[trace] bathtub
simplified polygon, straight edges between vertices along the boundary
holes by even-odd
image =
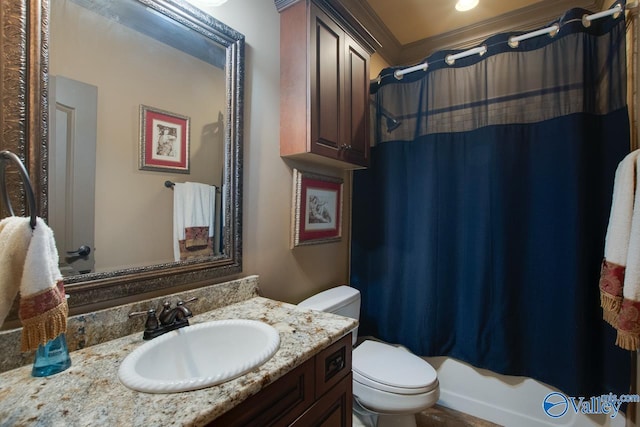
[[[614,417],[605,414],[591,415],[577,414],[571,405],[567,405],[567,411],[562,415],[551,412],[556,418],[550,417],[543,409],[543,402],[547,396],[559,391],[532,378],[501,375],[488,370],[475,368],[470,365],[448,357],[427,357],[426,360],[437,370],[440,383],[440,405],[472,415],[504,426],[525,427],[550,426],[573,426],[577,427],[596,426],[606,426],[625,427],[625,415],[621,411]]]

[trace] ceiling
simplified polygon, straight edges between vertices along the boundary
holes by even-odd
[[[475,24],[540,2],[542,0],[481,0],[477,7],[469,11],[459,13],[455,8],[456,0],[367,0],[367,2],[382,20],[386,26],[401,44],[406,44]]]
[[[466,12],[458,12],[455,8],[455,0],[330,0],[332,3],[338,2],[360,23],[365,27],[377,42],[376,50],[389,65],[407,65],[417,63],[437,50],[456,48],[458,49],[476,46],[490,36],[501,32],[521,30],[525,31],[546,26],[572,8],[579,7],[594,11],[602,10],[604,4],[610,4],[612,0],[481,0],[476,8]]]

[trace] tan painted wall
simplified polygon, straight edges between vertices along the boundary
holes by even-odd
[[[371,58],[370,69],[370,79],[375,80],[381,71],[385,68],[389,67],[390,65],[382,56],[377,53],[374,53]]]
[[[259,274],[262,293],[267,297],[295,303],[319,290],[348,282],[349,229],[351,188],[350,173],[341,173],[306,166],[306,170],[341,176],[345,178],[343,237],[340,243],[324,244],[290,249],[292,178],[292,163],[285,162],[279,155],[279,102],[280,80],[279,16],[273,0],[229,0],[227,4],[206,10],[213,16],[245,35],[246,39],[246,72],[245,113],[243,249],[243,273],[248,274]]]

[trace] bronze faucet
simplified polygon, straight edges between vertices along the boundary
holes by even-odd
[[[147,319],[145,323],[145,329],[143,335],[143,340],[150,340],[170,331],[178,329],[189,325],[188,317],[192,317],[192,311],[184,304],[198,299],[192,298],[186,301],[178,301],[173,309],[171,303],[166,300],[163,304],[163,308],[159,315],[156,315],[156,309],[151,309],[145,312],[133,312],[129,314],[129,318],[141,315],[147,315]]]

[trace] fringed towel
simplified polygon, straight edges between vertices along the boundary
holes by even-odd
[[[0,325],[4,322],[11,308],[13,302],[19,290],[23,272],[25,260],[32,233],[29,218],[12,217],[8,217],[0,221]]]
[[[629,240],[625,274],[624,275],[623,296],[622,304],[616,324],[618,332],[616,342],[617,345],[627,350],[636,350],[640,348],[640,172],[640,156],[636,160],[636,178],[635,195]]]
[[[617,318],[622,305],[624,280],[634,206],[636,161],[638,157],[638,151],[634,151],[626,156],[620,163],[616,169],[610,216],[605,240],[604,257],[602,264],[599,287],[604,320],[616,328]]]
[[[173,226],[174,236],[174,259],[178,261],[192,258],[213,256],[213,239],[215,223],[215,186],[200,183],[186,182],[184,183],[176,183],[174,187],[174,222]]]
[[[55,338],[66,331],[68,310],[61,273],[58,267],[58,255],[52,231],[42,219],[38,217],[35,229],[31,230],[28,218],[10,217],[0,221],[0,285],[0,292],[3,296],[0,308],[0,324],[4,322],[16,294],[20,293],[19,317],[23,326],[21,351],[28,351],[37,349],[39,345]]]

